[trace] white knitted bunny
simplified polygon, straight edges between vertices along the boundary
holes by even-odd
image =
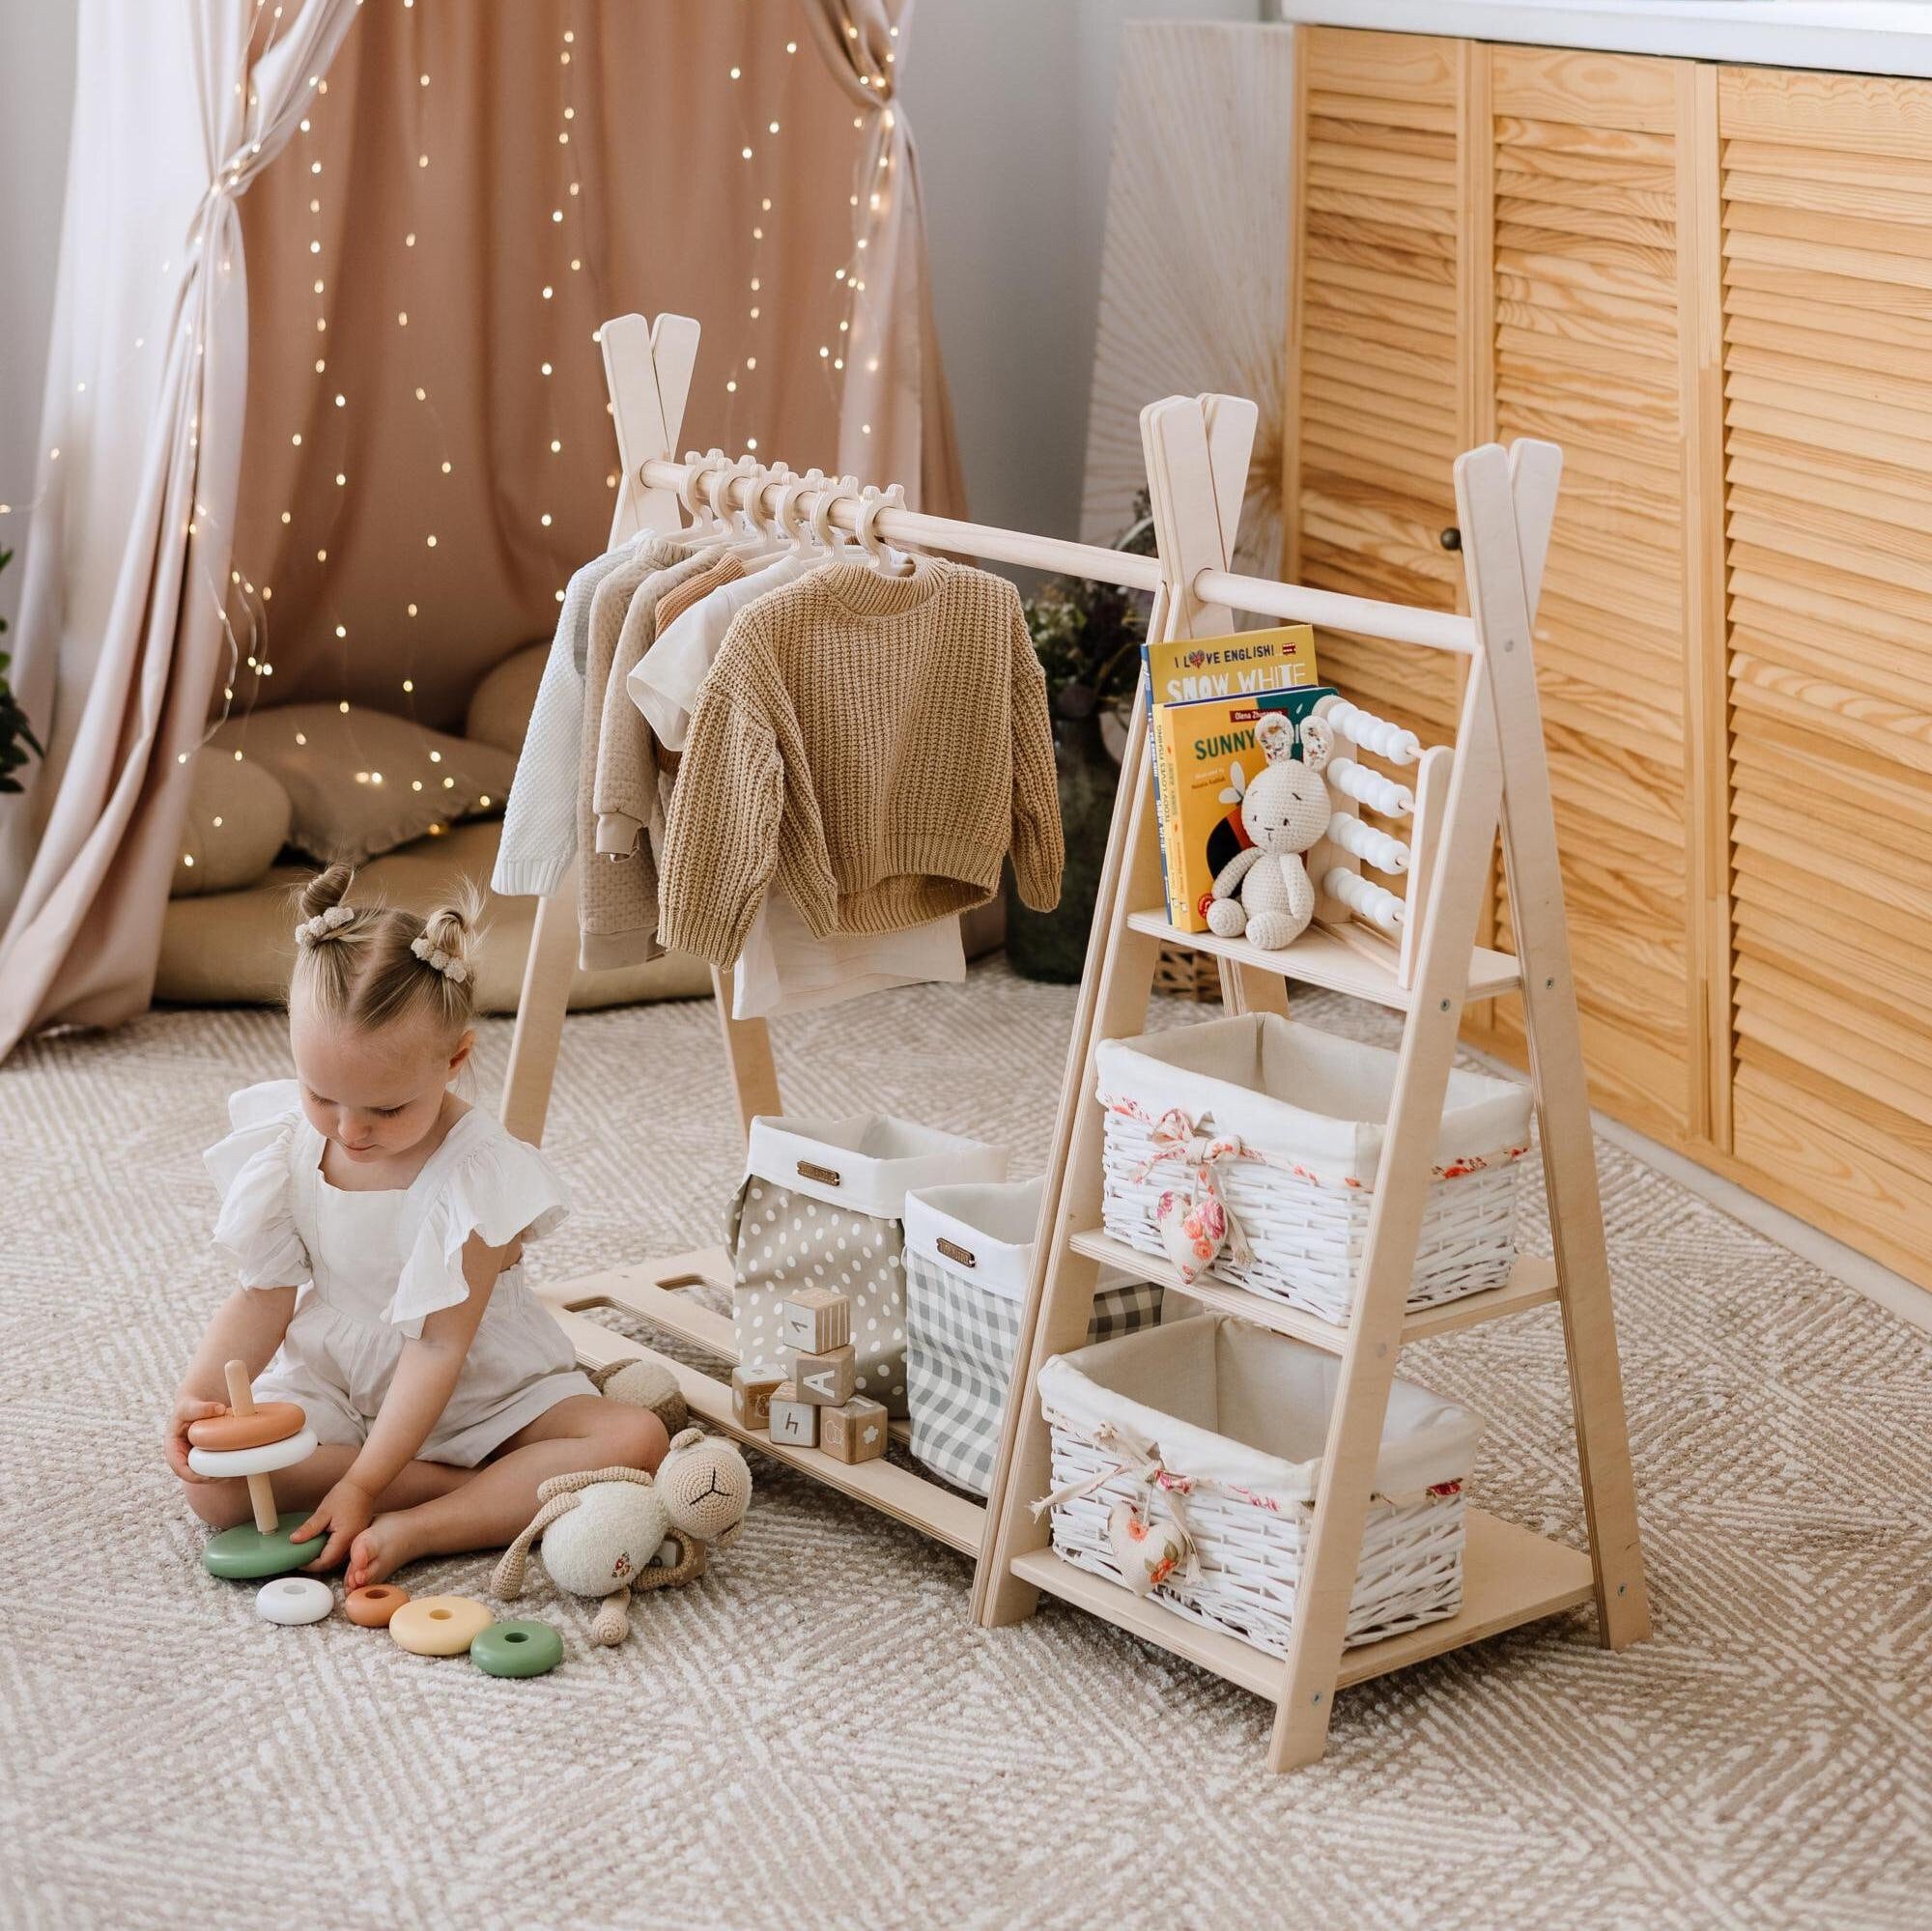
[[[676,1436],[655,1475],[621,1466],[552,1477],[538,1486],[539,1512],[502,1556],[491,1582],[493,1594],[509,1601],[521,1595],[533,1539],[542,1536],[542,1553],[554,1583],[576,1594],[604,1599],[591,1630],[596,1643],[618,1644],[629,1634],[628,1605],[632,1592],[683,1584],[704,1573],[707,1548],[724,1548],[735,1540],[751,1501],[751,1474],[736,1444],[690,1428]]]
[[[1312,715],[1300,724],[1302,758],[1294,758],[1295,726],[1280,714],[1268,714],[1256,726],[1256,742],[1268,760],[1246,785],[1240,803],[1241,824],[1251,843],[1215,876],[1208,918],[1209,930],[1226,939],[1244,935],[1257,947],[1274,951],[1289,945],[1306,929],[1315,912],[1316,893],[1301,856],[1323,838],[1331,816],[1331,801],[1322,773],[1332,751],[1333,737],[1327,723]]]

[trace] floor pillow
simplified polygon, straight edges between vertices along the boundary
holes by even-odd
[[[320,702],[270,708],[227,720],[212,734],[213,747],[263,764],[287,790],[293,813],[287,842],[320,862],[357,865],[467,816],[500,810],[514,773],[515,755],[494,746],[469,743],[370,707]]]
[[[170,888],[171,897],[184,897],[234,891],[257,883],[268,871],[288,838],[293,809],[286,790],[266,765],[247,758],[236,759],[231,752],[205,747],[193,758],[188,801]]]

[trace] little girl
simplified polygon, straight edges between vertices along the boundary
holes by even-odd
[[[278,1493],[311,1512],[294,1539],[317,1541],[316,1571],[348,1559],[348,1587],[378,1581],[413,1558],[508,1544],[537,1511],[537,1485],[553,1475],[619,1464],[654,1470],[668,1445],[656,1416],[603,1399],[575,1365],[570,1346],[521,1279],[522,1243],[550,1232],[567,1211],[562,1191],[540,1155],[448,1091],[473,1047],[471,979],[464,951],[474,911],[450,907],[429,916],[342,903],[353,873],[337,865],[305,889],[289,1004],[295,1079],[256,1085],[230,1098],[232,1132],[205,1156],[224,1196],[213,1237],[239,1263],[241,1286],[212,1320],[180,1388],[165,1451],[197,1515],[219,1528],[250,1519],[244,1481],[197,1478],[186,1463],[188,1424],[222,1410],[224,1362],[246,1361],[258,1399],[298,1402],[323,1446],[276,1480]]]

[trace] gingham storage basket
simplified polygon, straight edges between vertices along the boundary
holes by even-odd
[[[1211,1183],[1242,1232],[1252,1256],[1243,1263],[1230,1243],[1205,1271],[1218,1280],[1342,1322],[1351,1311],[1382,1157],[1397,1055],[1265,1013],[1209,1021],[1142,1037],[1101,1041],[1096,1052],[1098,1101],[1105,1109],[1103,1219],[1109,1235],[1154,1255],[1165,1253],[1155,1217],[1160,1196],[1197,1184],[1184,1145],[1196,1133],[1235,1143],[1210,1168]],[[1508,1080],[1459,1067],[1450,1076],[1408,1300],[1410,1307],[1433,1305],[1502,1284],[1514,1264],[1517,1165],[1529,1142],[1530,1101],[1527,1090]]]
[[[1151,1592],[1164,1606],[1278,1655],[1289,1646],[1340,1361],[1322,1350],[1225,1316],[1201,1315],[1054,1358],[1039,1372],[1037,1394],[1052,1435],[1051,1542],[1061,1557],[1127,1587],[1109,1526],[1116,1504],[1133,1503],[1157,1528],[1179,1523],[1193,1543],[1194,1572],[1179,1566]],[[1413,1383],[1397,1379],[1391,1391],[1360,1560],[1345,1631],[1348,1645],[1372,1642],[1454,1614],[1461,1606],[1464,1539],[1463,1485],[1482,1432],[1479,1417]]]
[[[988,1495],[1005,1415],[1039,1219],[1043,1180],[931,1187],[907,1194],[904,1211],[906,1292],[906,1377],[913,1455],[935,1473],[970,1493]],[[1109,1269],[1103,1271],[1089,1332],[1090,1343],[1127,1334],[1160,1320],[1162,1288]]]
[[[882,1403],[895,1417],[908,1413],[903,1215],[906,1193],[947,1178],[996,1182],[1005,1177],[1008,1154],[1000,1148],[889,1116],[861,1115],[835,1119],[758,1117],[751,1123],[745,1176],[728,1214],[727,1235],[734,1271],[733,1326],[739,1361],[783,1374],[792,1353],[781,1342],[782,1303],[803,1288],[821,1287],[848,1296],[858,1392]]]

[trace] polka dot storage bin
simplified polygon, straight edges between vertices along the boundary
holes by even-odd
[[[946,1182],[999,1181],[1006,1178],[1007,1152],[989,1145],[883,1115],[828,1120],[759,1118],[752,1123],[746,1177],[734,1199],[727,1235],[734,1265],[733,1327],[741,1363],[782,1374],[791,1364],[780,1338],[780,1304],[803,1288],[823,1287],[849,1296],[859,1393],[882,1402],[895,1416],[907,1415],[903,1214],[906,1192]]]

